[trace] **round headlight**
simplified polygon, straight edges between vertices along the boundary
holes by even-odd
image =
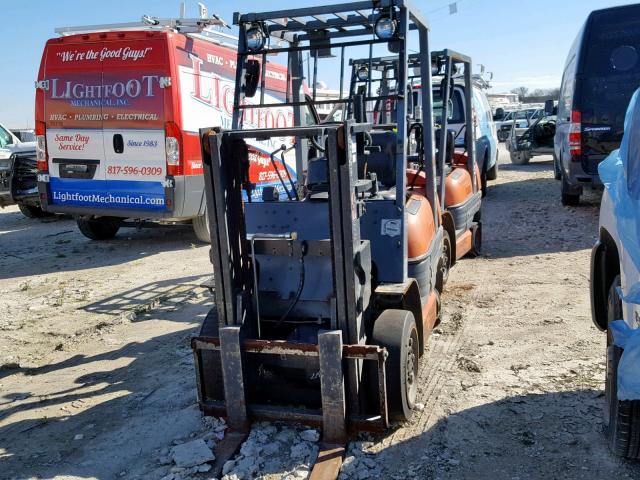
[[[367,66],[361,66],[357,71],[357,77],[359,81],[363,82],[368,80],[369,78],[369,71]]]
[[[387,15],[379,17],[375,24],[375,33],[380,39],[384,40],[391,39],[395,35],[397,28],[397,21]]]
[[[263,48],[265,44],[265,37],[264,33],[260,27],[252,27],[247,30],[246,35],[246,44],[247,48],[251,51],[255,51],[259,50]]]

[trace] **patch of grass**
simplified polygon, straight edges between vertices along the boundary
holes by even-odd
[[[54,301],[52,305],[55,307],[60,307],[64,304],[65,298],[65,290],[61,289],[59,292],[58,296],[54,299]]]

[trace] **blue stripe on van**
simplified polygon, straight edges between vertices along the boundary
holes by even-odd
[[[50,179],[51,197],[52,204],[107,208],[129,209],[166,210],[164,189],[161,182],[130,181],[116,180],[97,180],[69,179],[53,177]]]

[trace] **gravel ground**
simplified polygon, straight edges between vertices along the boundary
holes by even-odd
[[[122,231],[114,241],[96,243],[81,237],[71,219],[27,220],[13,206],[0,212],[0,353],[0,478],[93,478],[208,479],[218,443],[226,433],[224,421],[202,417],[197,408],[192,357],[188,342],[212,303],[200,284],[211,273],[207,247],[198,245],[190,229]],[[596,236],[599,195],[590,192],[578,208],[561,207],[549,157],[536,158],[529,166],[512,166],[503,150],[498,181],[491,183],[484,207],[484,256],[463,260],[452,270],[443,300],[445,318],[433,335],[424,362],[419,399],[421,408],[408,423],[379,436],[361,435],[351,441],[340,478],[503,479],[571,479],[640,478],[640,466],[613,458],[605,447],[602,422],[605,337],[591,325],[588,293],[589,253]],[[318,432],[295,426],[258,423],[234,459],[224,465],[224,480],[256,478],[292,480],[306,478],[317,451]]]

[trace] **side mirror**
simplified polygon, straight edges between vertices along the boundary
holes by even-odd
[[[494,117],[495,120],[502,120],[505,116],[504,108],[500,107],[496,109],[496,113]]]
[[[259,84],[260,76],[260,61],[253,59],[246,61],[245,66],[244,90],[245,96],[250,98],[255,95]]]
[[[554,113],[554,100],[546,100],[545,103],[545,109],[544,107],[545,114],[549,115],[553,115]]]

